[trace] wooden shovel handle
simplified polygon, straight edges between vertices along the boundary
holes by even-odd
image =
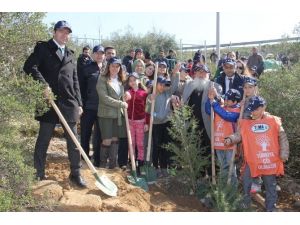
[[[154,118],[153,118],[155,103],[155,98],[151,103],[150,117],[149,132],[148,139],[147,150],[146,161],[149,162],[150,160],[150,155],[152,139],[153,121]],[[158,62],[156,62],[155,67],[154,81],[152,94],[156,94],[157,79],[158,67]]]
[[[53,100],[49,100],[49,101],[51,105],[54,109],[63,125],[67,131],[73,141],[83,157],[88,166],[93,173],[97,173],[97,171],[91,162],[83,149],[80,144],[78,140],[75,136],[71,129],[70,128],[64,117],[61,113],[59,109]]]

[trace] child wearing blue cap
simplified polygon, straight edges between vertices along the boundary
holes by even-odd
[[[244,200],[243,205],[245,208],[249,208],[251,204],[251,197],[250,193],[253,178],[262,177],[266,193],[266,199],[265,203],[266,209],[269,212],[277,211],[276,207],[277,197],[278,199],[276,188],[276,176],[284,175],[284,169],[283,162],[287,162],[289,155],[289,143],[285,132],[282,126],[280,118],[265,112],[266,106],[266,102],[261,96],[254,96],[249,99],[249,104],[246,109],[251,114],[251,119],[242,119],[240,122],[240,128],[236,133],[225,138],[225,145],[230,145],[242,141],[244,157],[246,165],[243,177]]]
[[[249,99],[254,96],[258,94],[257,81],[255,78],[250,77],[246,76],[244,79],[243,88],[244,93],[244,97],[245,101],[243,101],[240,103],[245,105],[244,106],[243,119],[251,118],[250,117],[250,112],[249,112],[245,110],[247,107],[249,103]]]
[[[221,106],[219,102],[215,101],[216,93],[212,90],[210,90],[207,101],[205,106],[205,110],[208,115],[211,115],[211,104],[215,112],[214,129],[214,145],[216,152],[217,157],[220,164],[220,171],[221,177],[227,179],[230,165],[234,147],[233,145],[227,146],[224,145],[224,138],[232,134],[236,131],[236,127],[237,121],[239,117],[240,111],[240,105],[238,104],[241,100],[241,95],[239,91],[235,89],[229,89],[225,95],[225,105]],[[237,178],[235,166],[234,165],[231,181],[233,185],[237,185]]]
[[[172,112],[170,103],[172,95],[177,90],[179,83],[179,74],[180,64],[178,63],[175,67],[172,74],[171,79],[171,85],[169,89],[164,88],[167,81],[164,77],[160,76],[157,78],[156,95],[148,95],[147,101],[146,112],[150,113],[151,103],[155,97],[154,115],[152,137],[153,135],[153,149],[152,158],[153,166],[156,168],[158,177],[164,176],[168,176],[167,168],[171,163],[170,158],[170,154],[163,146],[168,143],[171,139],[167,129],[171,126],[170,117]]]
[[[249,101],[250,99],[258,94],[257,81],[257,79],[252,77],[247,76],[244,78],[244,82],[243,87],[245,97],[241,104],[244,104],[244,110],[242,116],[243,119],[251,119],[251,115],[249,111],[246,110],[249,104]],[[262,181],[260,177],[253,179],[253,181],[251,189],[251,193],[261,192],[261,187]],[[244,169],[243,165],[240,172],[243,173]]]
[[[114,169],[117,164],[117,156],[119,144],[119,138],[121,139],[127,137],[125,121],[124,115],[123,111],[128,109],[128,104],[123,101],[124,91],[125,72],[123,71],[121,59],[115,57],[111,57],[108,61],[108,63],[104,72],[98,79],[96,86],[97,93],[99,98],[98,111],[97,113],[99,125],[102,137],[102,144],[100,152],[100,167],[106,167],[108,161],[109,161],[108,165],[109,169]],[[127,98],[127,95],[124,96]]]
[[[159,77],[160,76],[166,78],[170,77],[169,76],[167,67],[168,67],[167,63],[164,61],[159,61],[158,64],[158,72],[157,76]]]

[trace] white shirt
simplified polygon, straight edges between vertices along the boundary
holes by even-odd
[[[54,38],[53,40],[54,42],[58,47],[59,48],[62,50],[62,54],[64,57],[65,49],[65,45],[62,45],[58,44],[58,43]]]
[[[230,81],[228,76],[225,76],[225,89],[226,87],[225,94],[229,89],[229,85]],[[232,78],[232,84],[235,76],[235,75],[234,75],[230,78]]]
[[[120,87],[118,79],[118,75],[116,78],[111,78],[111,85],[113,89],[114,89],[118,96],[119,95],[120,95],[121,90]]]

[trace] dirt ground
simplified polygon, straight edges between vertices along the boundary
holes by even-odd
[[[95,180],[92,174],[83,160],[81,173],[87,183],[88,189],[80,189],[71,184],[68,179],[69,173],[69,164],[64,141],[58,138],[53,138],[50,145],[48,152],[46,168],[46,175],[47,179],[57,181],[59,185],[63,188],[63,192],[70,192],[74,191],[88,194],[92,194],[100,196],[102,200],[102,204],[101,211],[150,211],[157,212],[162,211],[191,212],[208,211],[200,202],[196,197],[190,196],[175,196],[172,191],[168,193],[162,187],[167,180],[159,180],[157,184],[149,185],[149,191],[147,192],[130,184],[127,180],[128,173],[119,169],[110,170],[106,169],[99,169],[99,174],[104,174],[110,178],[118,187],[118,197],[110,197],[101,192],[94,184]],[[63,210],[61,206],[59,210]]]
[[[47,179],[55,181],[62,187],[63,193],[70,192],[96,195],[101,197],[102,205],[98,211],[106,211],[112,212],[116,211],[120,212],[125,211],[131,212],[144,211],[160,212],[164,211],[183,212],[206,212],[210,210],[203,206],[199,200],[194,196],[182,196],[178,195],[178,185],[171,184],[169,179],[158,180],[156,184],[148,186],[150,191],[146,192],[140,188],[131,185],[127,180],[128,173],[119,169],[110,170],[106,169],[98,170],[100,174],[104,174],[110,178],[118,187],[118,197],[110,197],[101,192],[94,184],[95,180],[92,174],[83,160],[82,164],[83,164],[81,172],[87,183],[88,189],[80,189],[71,184],[68,179],[69,173],[69,164],[66,151],[66,146],[63,139],[56,137],[52,139],[48,152],[46,170]],[[300,211],[292,205],[295,201],[300,199],[285,191],[280,191],[279,196],[278,207],[283,211]],[[62,207],[53,207],[50,211],[69,211],[62,208]],[[263,211],[263,207],[259,204],[256,203],[255,211]]]

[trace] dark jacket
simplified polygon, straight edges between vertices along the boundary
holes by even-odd
[[[132,74],[132,70],[133,58],[131,56],[127,55],[128,56],[125,56],[122,62],[122,63],[126,68],[126,72],[130,74],[131,72]]]
[[[84,67],[92,62],[91,58],[88,56],[86,56],[82,54],[81,53],[77,60],[77,73],[79,78],[82,75],[83,71],[83,69]]]
[[[233,84],[232,88],[238,90],[241,94],[242,97],[243,95],[243,90],[244,76],[240,75],[236,73],[235,72],[235,76],[233,80]],[[222,94],[224,95],[226,91],[226,86],[225,88],[226,83],[225,80],[226,74],[223,72],[221,72],[219,77],[216,79],[216,83],[220,84],[222,87]]]
[[[83,68],[82,79],[79,80],[82,99],[84,109],[95,110],[97,111],[98,109],[99,100],[98,95],[96,90],[96,86],[98,79],[100,75],[100,70],[96,62],[91,62],[91,63],[87,65]]]
[[[74,52],[66,47],[64,56],[63,58],[57,46],[52,39],[47,42],[38,42],[35,47],[33,53],[29,56],[24,65],[24,71],[35,79],[50,87],[56,96],[56,102],[67,122],[77,122],[79,119],[79,106],[82,106],[79,84],[76,69],[76,63],[74,57]],[[41,116],[36,117],[37,120],[52,123],[59,123],[58,117],[52,107],[50,110]]]
[[[256,71],[258,74],[259,76],[264,70],[264,64],[262,55],[258,54],[251,54],[253,55],[249,56],[247,63],[248,68],[250,68],[254,66],[258,67],[257,68]]]
[[[159,57],[155,60],[155,64],[157,62],[163,62],[164,61],[167,65],[168,68],[170,68],[169,62],[167,58],[163,57],[164,58]]]

